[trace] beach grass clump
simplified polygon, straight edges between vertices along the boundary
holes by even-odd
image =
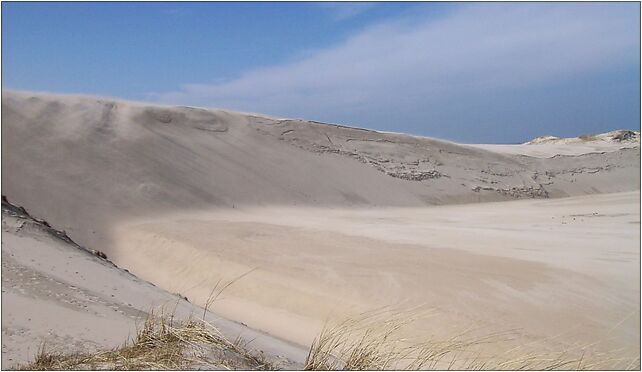
[[[483,336],[473,336],[474,332],[468,330],[446,339],[429,338],[424,340],[408,339],[402,337],[400,330],[414,322],[413,318],[390,315],[383,321],[369,314],[364,317],[348,319],[333,325],[326,325],[311,346],[304,366],[304,370],[504,370],[640,370],[640,356],[623,355],[619,352],[599,353],[591,350],[591,345],[579,346],[560,351],[542,352],[542,348],[525,343],[510,347],[509,342],[517,340],[518,332],[514,331],[487,334]]]
[[[640,370],[640,355],[631,357],[617,352],[597,352],[590,348],[596,344],[573,347],[560,351],[542,352],[542,346],[520,341],[518,332],[485,333],[471,328],[445,339],[431,336],[425,339],[403,337],[408,327],[426,313],[413,310],[395,313],[385,309],[370,312],[332,324],[328,323],[310,346],[303,370],[565,370]],[[263,355],[252,352],[241,339],[231,342],[221,335],[215,327],[200,319],[176,320],[173,316],[155,315],[152,311],[132,341],[112,350],[89,353],[62,353],[41,347],[33,362],[16,367],[21,370],[209,370],[215,369],[270,370],[279,366],[266,361]]]
[[[217,329],[208,323],[198,319],[177,320],[173,316],[155,315],[152,311],[133,340],[120,347],[110,350],[91,353],[64,353],[54,350],[48,350],[44,344],[40,348],[33,362],[18,366],[18,370],[169,370],[192,369],[251,369],[255,370],[274,369],[262,356],[252,353],[238,342],[231,342],[221,335]]]

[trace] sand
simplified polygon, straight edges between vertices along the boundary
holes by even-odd
[[[561,155],[568,156],[575,156],[596,153],[600,153],[615,152],[619,150],[636,148],[640,144],[635,142],[619,143],[608,142],[586,143],[582,143],[570,142],[572,143],[552,144],[547,143],[539,144],[500,145],[490,145],[486,144],[470,145],[469,146],[500,153],[516,155],[522,155],[539,158],[548,158]]]
[[[631,353],[639,348],[639,192],[552,200],[523,201],[425,208],[345,209],[305,208],[261,208],[193,213],[131,223],[117,230],[115,258],[127,257],[130,269],[161,286],[203,302],[214,283],[221,278],[231,278],[255,269],[230,288],[218,309],[221,314],[301,344],[309,344],[326,319],[342,318],[387,305],[405,308],[422,305],[438,314],[420,323],[422,331],[445,335],[472,324],[496,331],[518,329],[526,340],[541,340],[553,334],[560,334],[556,341],[563,345],[586,344],[600,340],[600,349],[625,347]]]
[[[639,354],[640,142],[550,143],[523,145],[465,145],[434,139],[310,122],[187,107],[166,107],[89,97],[2,92],[2,194],[84,246],[103,251],[117,265],[171,293],[179,292],[201,306],[218,280],[227,281],[250,272],[228,289],[215,308],[216,314],[300,346],[303,351],[327,319],[338,319],[388,304],[403,310],[418,306],[434,315],[419,321],[407,335],[445,337],[474,325],[479,333],[513,330],[520,336],[512,342],[557,350],[596,342],[592,350]],[[29,305],[19,298],[7,317]],[[95,296],[103,296],[108,288],[94,288]],[[97,342],[89,329],[81,337]],[[42,323],[29,332],[42,332]],[[70,274],[59,274],[67,282]]]
[[[559,155],[574,156],[583,155],[593,153],[603,153],[638,147],[640,140],[640,131],[617,130],[597,135],[587,135],[579,137],[569,138],[562,138],[551,136],[546,136],[540,137],[522,144],[509,145],[483,144],[468,145],[473,147],[506,154],[519,155],[541,158],[548,158]]]
[[[2,225],[2,368],[6,369],[32,360],[43,344],[48,351],[81,352],[110,349],[122,345],[133,337],[150,312],[172,314],[181,319],[192,317],[203,318],[203,310],[174,293],[170,293],[123,270],[116,267],[111,263],[51,235],[51,231],[30,219],[7,214],[3,207]],[[227,320],[208,311],[205,319],[217,327],[230,341],[239,337],[253,342],[248,347],[252,352],[265,351],[269,361],[286,368],[300,368],[296,362],[304,358],[306,350],[238,323]]]

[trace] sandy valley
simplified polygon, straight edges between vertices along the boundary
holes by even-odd
[[[383,306],[404,307],[422,306],[434,310],[420,331],[443,336],[469,326],[504,331],[518,329],[526,340],[541,340],[559,332],[556,341],[566,345],[599,342],[601,347],[637,349],[639,341],[639,191],[564,199],[508,202],[423,208],[385,208],[379,209],[263,208],[193,213],[131,223],[116,229],[114,259],[126,262],[130,270],[170,291],[183,293],[201,303],[208,297],[211,285],[221,278],[232,278],[253,270],[229,289],[217,308],[223,315],[304,345],[309,344],[327,319],[346,317]]]
[[[506,339],[483,346],[484,350],[498,353],[519,345],[531,352],[565,350],[626,358],[628,364],[614,367],[639,366],[640,332],[640,132],[616,132],[573,140],[548,138],[521,145],[467,145],[427,138],[314,122],[187,107],[169,107],[82,97],[3,91],[2,152],[2,195],[84,247],[104,252],[114,266],[26,228],[13,216],[3,216],[2,275],[3,365],[27,361],[44,338],[53,343],[112,347],[126,340],[135,321],[155,306],[180,302],[182,315],[200,311],[217,283],[235,281],[217,301],[210,315],[227,335],[257,339],[256,348],[285,360],[284,367],[301,366],[307,348],[325,323],[380,308],[424,314],[403,332],[410,340],[429,337],[442,339],[468,330],[474,334],[504,334]]]

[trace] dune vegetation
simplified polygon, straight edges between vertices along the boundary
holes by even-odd
[[[375,311],[333,324],[327,324],[311,345],[302,370],[498,370],[596,370],[610,368],[625,370],[640,370],[640,357],[616,356],[617,352],[590,354],[590,345],[545,354],[530,352],[524,347],[510,348],[494,354],[485,354],[478,349],[480,345],[495,343],[500,344],[511,337],[511,332],[494,333],[479,337],[463,332],[444,340],[431,339],[415,341],[402,338],[399,331],[422,315],[405,311],[392,314],[388,311]],[[137,370],[218,369],[269,370],[281,369],[279,365],[266,360],[261,352],[253,349],[240,339],[229,341],[213,326],[204,320],[190,317],[184,320],[177,320],[174,315],[156,314],[152,311],[132,341],[114,349],[89,353],[66,353],[48,349],[43,343],[32,363],[17,365],[16,370]]]
[[[193,318],[178,320],[172,315],[157,315],[152,312],[137,333],[134,339],[115,349],[90,353],[66,353],[54,350],[48,350],[45,344],[42,345],[33,362],[25,365],[20,365],[15,369],[22,370],[166,370],[191,369],[274,369],[258,354],[252,354],[243,346],[243,340],[229,341],[212,325],[203,320]]]

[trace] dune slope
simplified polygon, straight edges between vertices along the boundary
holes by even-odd
[[[465,324],[481,325],[488,332],[519,327],[520,342],[561,349],[600,338],[601,351],[617,348],[634,353],[639,349],[639,271],[639,231],[640,142],[584,146],[567,152],[562,146],[524,145],[518,148],[464,145],[440,140],[299,120],[290,120],[191,107],[167,107],[94,98],[3,91],[2,110],[2,193],[80,244],[105,252],[117,265],[169,291],[185,294],[202,305],[215,284],[251,272],[232,288],[218,309],[223,315],[300,344],[308,344],[327,318],[349,316],[375,307],[394,304],[431,307],[443,315],[438,321],[421,322],[420,335],[432,332],[446,336]],[[556,331],[555,342],[543,342]],[[537,146],[538,150],[523,150],[523,146]]]
[[[135,336],[150,312],[173,314],[180,320],[189,317],[202,318],[203,309],[174,294],[165,291],[115,266],[103,257],[76,244],[61,232],[48,227],[46,222],[34,220],[27,212],[3,200],[2,207],[2,367],[6,369],[31,362],[43,344],[47,351],[68,353],[107,350],[123,345]],[[248,342],[248,351],[264,350],[267,360],[282,367],[298,367],[305,356],[305,350],[237,323],[226,320],[208,312],[205,319],[217,327],[230,341],[240,337]],[[241,365],[242,370],[251,367]]]
[[[601,154],[588,154],[576,157],[559,156],[547,159],[508,155],[437,140],[294,120],[279,120],[222,111],[182,107],[161,107],[85,97],[3,92],[2,107],[2,164],[6,175],[2,180],[3,192],[17,203],[65,230],[80,243],[109,250],[102,242],[108,239],[107,229],[116,221],[133,216],[153,215],[178,209],[197,209],[246,205],[387,206],[423,206],[436,204],[504,200],[525,197],[553,197],[639,189],[639,147]]]

